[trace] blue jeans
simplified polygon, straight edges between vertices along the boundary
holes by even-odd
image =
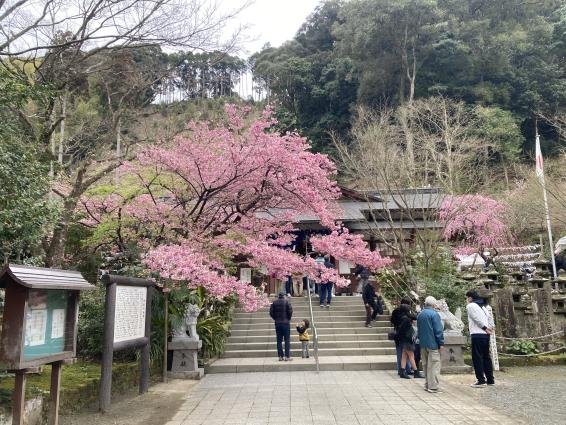
[[[396,341],[395,342],[396,353],[397,359],[397,368],[399,374],[401,371],[401,363],[402,349],[402,345]],[[406,373],[412,373],[412,368],[410,364],[410,362],[407,362],[405,369]]]
[[[290,323],[276,323],[275,326],[277,342],[277,350],[279,358],[285,357],[290,358]],[[285,341],[285,349],[283,352],[283,338]]]
[[[328,283],[320,284],[320,305],[324,304],[325,297],[328,305],[332,304],[331,303],[332,295],[332,289],[333,283],[329,282],[331,283]]]
[[[306,358],[309,357],[309,341],[301,341],[302,354],[302,358]]]

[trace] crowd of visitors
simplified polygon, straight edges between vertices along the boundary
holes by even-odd
[[[433,296],[427,296],[424,301],[424,308],[416,315],[411,308],[413,301],[408,297],[402,298],[398,307],[393,310],[390,319],[393,329],[389,336],[395,343],[397,355],[397,364],[398,374],[401,378],[410,379],[410,374],[417,378],[426,378],[425,390],[432,393],[440,393],[439,380],[441,369],[441,353],[444,349],[444,327],[438,311],[438,302]],[[485,302],[474,289],[466,293],[469,332],[471,339],[472,362],[477,381],[470,386],[478,388],[495,385],[492,360],[490,353],[490,336],[493,332],[494,326],[493,317],[485,307]],[[423,371],[418,368],[422,359]]]
[[[433,296],[427,296],[422,307],[408,297],[402,297],[399,306],[392,311],[390,320],[393,330],[387,337],[395,342],[398,376],[403,379],[425,378],[425,390],[431,393],[441,393],[439,386],[441,367],[441,353],[444,349],[444,326],[438,311],[438,302]],[[471,341],[472,361],[477,381],[471,386],[477,388],[495,385],[490,349],[490,336],[493,332],[494,326],[493,317],[485,306],[485,302],[474,289],[466,293],[468,324]],[[271,305],[270,314],[275,323],[278,356],[280,361],[290,361],[290,323],[292,316],[292,308],[288,298],[293,290],[294,296],[303,296],[304,289],[311,291],[310,281],[299,274],[292,274],[286,284],[285,291],[279,292],[278,297]],[[383,313],[383,300],[376,290],[377,283],[365,268],[358,267],[354,272],[357,279],[356,293],[362,297],[366,314],[365,327],[372,327],[372,323]],[[308,331],[310,324],[307,319],[297,322],[296,327],[301,345],[303,358],[309,358],[309,348],[310,336]],[[330,308],[333,286],[331,282],[322,282],[316,288],[321,308]],[[316,259],[326,267],[334,267],[328,256]]]

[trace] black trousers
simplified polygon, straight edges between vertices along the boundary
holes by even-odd
[[[490,336],[486,334],[472,334],[471,339],[472,361],[476,377],[478,382],[492,384],[494,383],[493,366],[489,351],[490,345]]]
[[[276,323],[275,325],[277,344],[278,357],[285,357],[290,358],[290,324],[288,323],[284,324],[280,323]],[[285,340],[285,347],[283,352],[283,340]]]
[[[366,325],[369,325],[373,319],[374,320],[377,316],[378,312],[377,306],[374,299],[372,301],[368,303],[365,307],[366,311]]]

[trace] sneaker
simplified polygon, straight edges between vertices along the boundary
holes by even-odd
[[[427,387],[426,391],[430,393],[443,393],[443,391],[439,389],[428,389]]]
[[[285,358],[285,361],[292,361],[293,359],[289,357]]]
[[[328,309],[330,309],[330,304],[327,304],[326,307]]]
[[[320,308],[324,308],[324,305],[322,304],[320,304]]]
[[[414,378],[425,378],[425,376],[423,372],[419,371],[415,373],[414,374]]]
[[[309,354],[308,356],[307,354],[306,358],[310,358]]]
[[[488,381],[487,386],[495,386],[495,382],[491,383],[490,384]]]
[[[370,324],[366,324],[365,327],[370,328],[374,327]]]
[[[470,385],[471,387],[476,388],[483,388],[487,386],[487,384],[485,383],[480,383],[479,381],[475,383]]]
[[[283,357],[279,357],[279,361],[283,361],[285,359]]]

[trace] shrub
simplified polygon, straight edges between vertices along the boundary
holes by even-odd
[[[413,256],[412,278],[420,284],[426,295],[431,295],[438,299],[445,299],[452,312],[458,307],[466,307],[465,294],[468,289],[463,281],[459,279],[455,262],[449,249],[444,249],[439,249],[438,254],[429,260],[428,264],[425,265],[423,256],[418,253]]]
[[[534,341],[528,340],[515,340],[505,347],[506,352],[513,354],[526,355],[530,355],[539,353],[538,346]]]
[[[84,291],[81,295],[79,310],[77,345],[77,353],[80,357],[97,360],[101,358],[103,344],[104,322],[105,290],[99,287],[93,291]]]

